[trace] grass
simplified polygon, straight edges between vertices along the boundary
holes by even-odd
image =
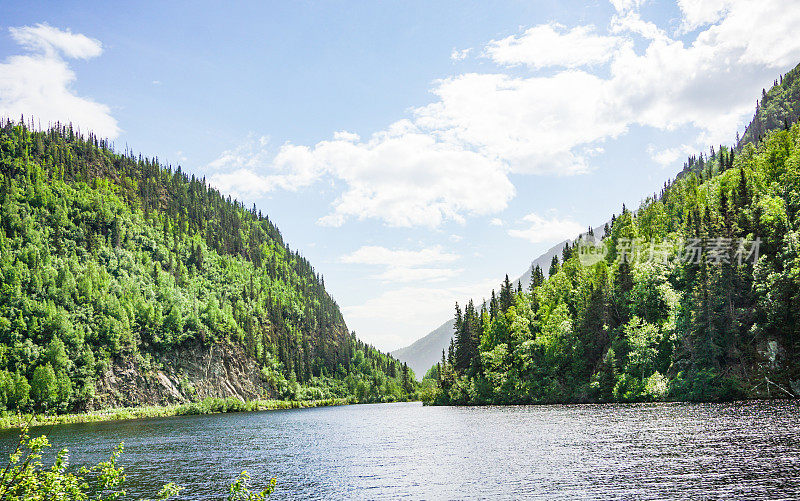
[[[349,399],[305,400],[301,401],[273,400],[253,400],[243,401],[235,397],[221,398],[213,398],[209,397],[201,401],[165,406],[146,406],[104,409],[84,413],[66,414],[17,414],[5,413],[0,416],[0,429],[8,429],[19,428],[26,423],[30,427],[62,424],[85,423],[172,416],[223,413],[319,407],[323,406],[346,405],[354,402]]]

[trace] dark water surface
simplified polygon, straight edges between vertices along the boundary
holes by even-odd
[[[32,430],[32,436],[44,432],[56,447],[69,447],[73,464],[97,463],[121,440],[126,446],[120,463],[126,467],[128,494],[153,496],[161,483],[172,481],[185,487],[181,499],[217,499],[223,497],[231,480],[245,468],[252,474],[256,485],[264,485],[272,475],[279,480],[273,499],[337,499],[592,498],[615,499],[705,498],[800,499],[800,403],[779,401],[724,404],[659,404],[496,407],[424,407],[417,403],[381,404],[204,416],[191,416],[93,424],[66,425]],[[0,433],[0,448],[5,458],[15,438],[13,431]]]

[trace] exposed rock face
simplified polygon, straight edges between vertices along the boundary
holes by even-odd
[[[270,390],[262,384],[258,363],[240,346],[229,344],[219,344],[211,346],[193,345],[177,349],[159,358],[153,358],[149,363],[141,357],[116,359],[96,384],[96,397],[89,407],[98,408],[149,405],[163,405],[181,403],[207,397],[235,397],[243,400],[270,396]]]

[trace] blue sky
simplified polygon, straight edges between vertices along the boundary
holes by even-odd
[[[791,30],[800,24],[800,6],[792,1],[680,0],[676,2],[600,0],[584,2],[241,2],[223,7],[210,3],[132,3],[111,8],[104,3],[4,2],[0,7],[0,116],[36,116],[42,121],[69,120],[113,138],[119,150],[125,145],[207,178],[220,189],[268,213],[292,247],[300,250],[322,272],[348,323],[361,338],[383,349],[402,348],[450,317],[454,302],[485,296],[504,274],[520,275],[533,258],[555,243],[605,221],[624,204],[635,206],[677,172],[687,154],[730,141],[749,118],[762,88],[800,62],[800,38]]]

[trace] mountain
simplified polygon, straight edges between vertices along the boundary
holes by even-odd
[[[548,273],[549,278],[536,274],[530,290],[522,290],[506,279],[490,303],[477,306],[471,301],[455,313],[453,345],[444,364],[437,364],[434,376],[439,390],[429,400],[439,404],[500,404],[674,400],[710,401],[800,396],[800,245],[800,124],[796,123],[800,94],[796,92],[800,65],[765,90],[747,132],[730,147],[721,146],[689,158],[681,173],[658,193],[642,201],[636,212],[625,209],[611,220],[609,230],[589,254],[582,240],[565,246],[559,266]]]
[[[0,408],[41,411],[74,411],[101,407],[182,402],[210,396],[215,397],[310,399],[348,396],[360,401],[405,400],[413,389],[406,366],[358,340],[347,328],[341,312],[312,265],[284,242],[279,229],[260,211],[224,196],[200,179],[131,152],[116,153],[105,139],[78,134],[70,125],[57,124],[44,132],[22,122],[5,121],[0,124],[0,365]]]
[[[442,351],[447,349],[453,336],[454,328],[454,320],[450,319],[437,328],[408,346],[390,352],[390,355],[407,364],[414,372],[417,377],[421,379],[432,366],[441,359]]]
[[[441,360],[442,352],[447,350],[454,333],[454,320],[450,319],[423,337],[406,347],[391,351],[390,355],[407,364],[413,369],[416,376],[421,379],[431,367]],[[553,257],[561,255],[566,245],[572,242],[572,240],[565,240],[555,245],[533,260],[529,268],[516,279],[511,282],[515,284],[519,283],[526,287],[530,284],[533,271],[538,266],[546,276],[548,274]],[[575,238],[588,237],[588,231]],[[598,236],[602,236],[603,230],[600,228]]]

